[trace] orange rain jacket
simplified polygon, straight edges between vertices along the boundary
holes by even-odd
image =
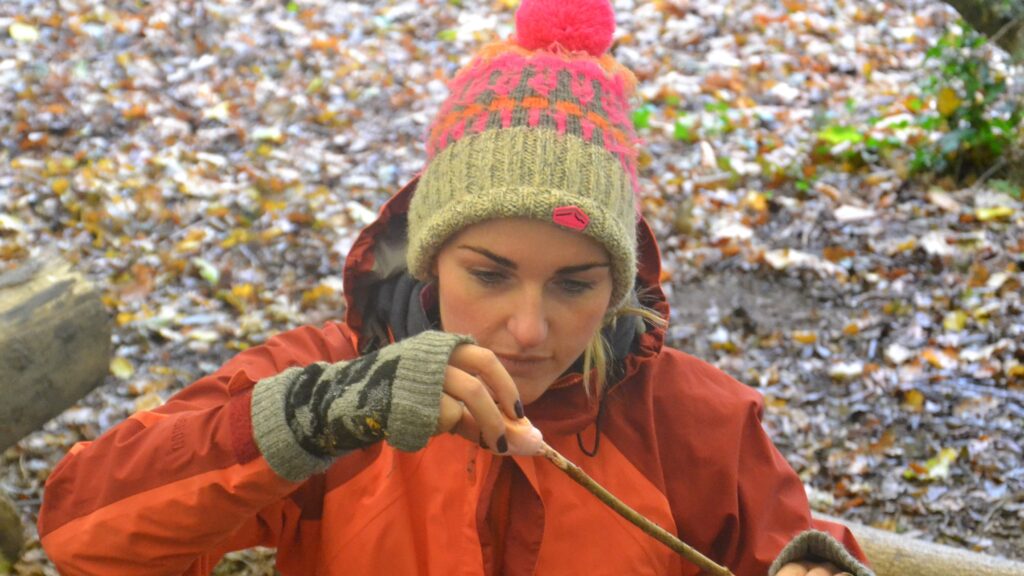
[[[363,336],[359,305],[371,288],[378,235],[402,225],[415,180],[385,205],[378,220],[362,232],[346,262],[345,283],[349,306],[345,322],[292,330],[238,355],[216,372],[193,383],[153,411],[136,413],[94,441],[76,444],[48,479],[38,526],[42,544],[62,574],[102,576],[208,574],[225,552],[258,545],[276,547],[278,568],[285,575],[362,575],[379,574],[457,576],[497,575],[696,575],[699,571],[616,514],[542,458],[496,456],[454,435],[438,435],[421,452],[403,453],[383,443],[342,456],[330,469],[295,485],[271,471],[253,441],[250,413],[251,388],[258,380],[293,366],[355,358]],[[625,374],[605,397],[596,454],[591,457],[599,408],[584,395],[578,374],[566,376],[526,411],[547,441],[629,505],[740,576],[766,575],[768,565],[794,536],[812,527],[829,531],[863,561],[863,555],[847,529],[812,521],[801,482],[760,427],[762,404],[759,394],[704,362],[663,345],[664,331],[652,330],[640,336],[625,364]],[[638,280],[657,300],[655,308],[667,315],[667,304],[659,286],[659,253],[649,226],[639,221],[641,268]]]

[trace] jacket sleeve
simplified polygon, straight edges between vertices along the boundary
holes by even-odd
[[[738,519],[731,543],[736,574],[756,573],[745,569],[749,563],[757,564],[757,573],[774,575],[785,563],[806,560],[828,561],[857,576],[871,576],[863,553],[849,531],[836,524],[819,524],[810,517],[810,510],[802,482],[766,434],[761,424],[763,405],[759,398],[750,407],[744,427],[737,466],[738,476]],[[765,561],[772,562],[767,572],[762,568]]]
[[[353,333],[342,324],[328,324],[324,328],[302,327],[274,337],[265,344],[239,354],[213,374],[191,384],[154,411],[136,413],[94,441],[76,444],[48,477],[38,523],[41,544],[63,575],[208,574],[224,552],[257,545],[272,546],[295,535],[302,509],[296,494],[309,493],[308,487],[282,479],[268,465],[253,441],[250,403],[254,383],[288,368],[318,361],[335,362],[356,357]]]

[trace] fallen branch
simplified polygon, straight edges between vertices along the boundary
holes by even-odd
[[[27,261],[18,268],[0,274],[0,396],[0,452],[12,445],[79,400],[103,381],[108,371],[111,348],[112,318],[102,302],[102,294],[80,273],[74,271],[68,263],[56,256],[49,255]]]
[[[24,532],[19,514],[15,506],[4,494],[0,492],[0,573],[8,573],[11,564],[15,563],[19,558],[24,545]]]
[[[609,492],[590,477],[583,470],[545,443],[541,450],[542,455],[582,486],[615,511],[648,534],[664,544],[687,560],[707,573],[717,576],[734,576],[728,568],[719,565],[682,541],[674,535],[637,512]]]
[[[1024,573],[1024,563],[954,547],[921,540],[818,513],[814,517],[846,525],[853,533],[866,555],[869,563],[877,576],[957,576],[966,574],[982,576],[1019,576]]]

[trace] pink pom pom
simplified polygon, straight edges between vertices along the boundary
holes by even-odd
[[[584,51],[598,58],[611,47],[615,25],[615,15],[609,0],[524,0],[516,13],[516,41],[520,46],[532,50],[546,49],[557,43],[562,47],[571,51]]]

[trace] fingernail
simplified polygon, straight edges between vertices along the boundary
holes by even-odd
[[[505,454],[508,450],[508,445],[507,440],[504,434],[497,439],[497,449],[498,453]]]
[[[517,399],[514,405],[514,408],[517,418],[521,419],[525,417],[525,413],[521,400]]]

